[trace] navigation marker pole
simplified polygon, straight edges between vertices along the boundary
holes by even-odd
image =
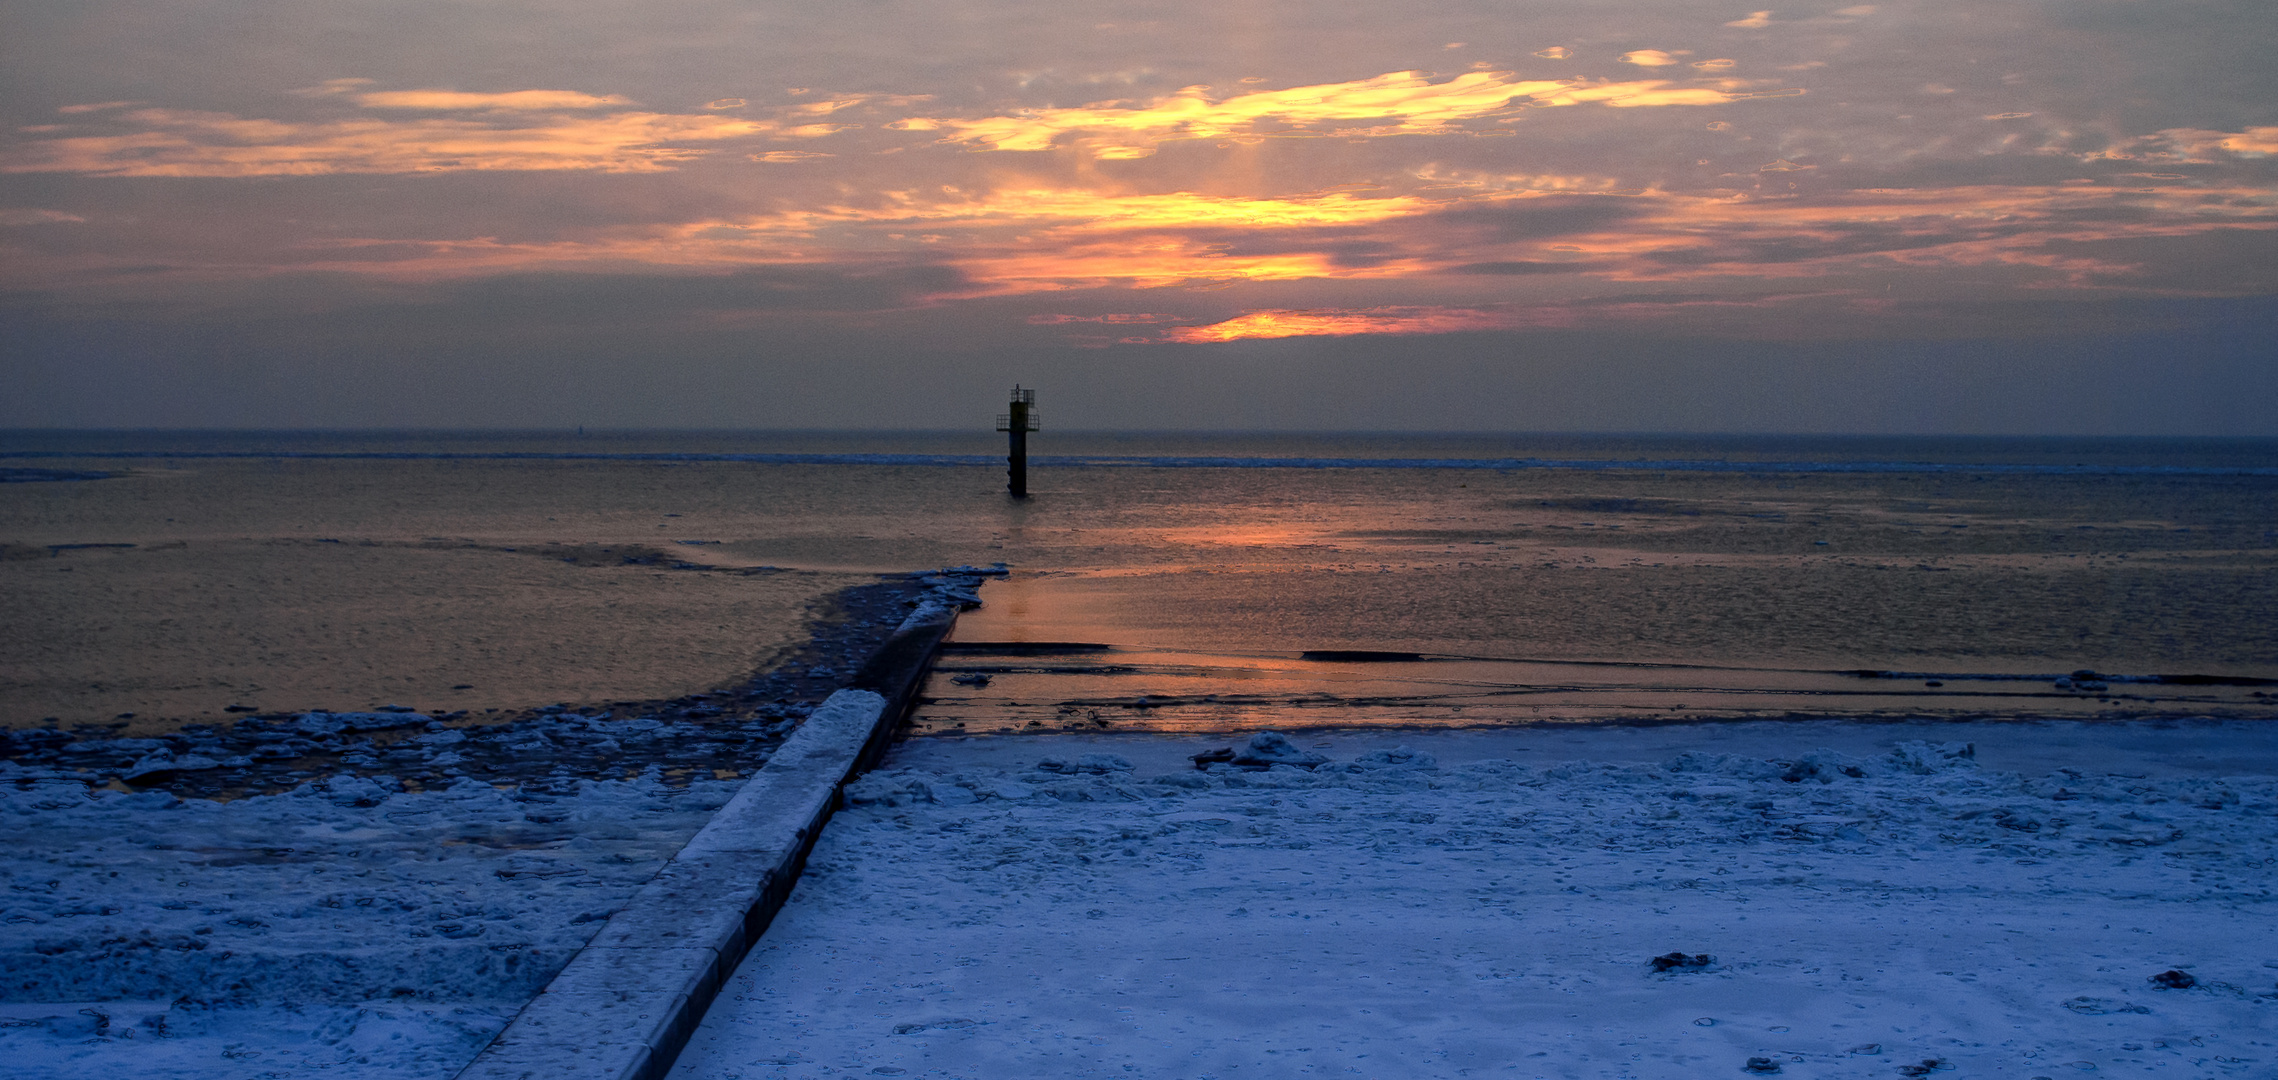
[[[1010,494],[1016,498],[1027,498],[1027,433],[1040,430],[1039,416],[1035,410],[1035,389],[1023,389],[1017,385],[1012,389],[1008,414],[1000,414],[997,418],[996,430],[1009,433],[1008,473]]]

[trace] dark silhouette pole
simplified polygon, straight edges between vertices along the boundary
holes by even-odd
[[[998,416],[997,430],[1009,433],[1008,473],[1010,494],[1016,498],[1027,498],[1027,433],[1040,429],[1039,417],[1034,408],[1036,392],[1032,389],[1023,389],[1016,384],[1011,393],[1009,413]]]

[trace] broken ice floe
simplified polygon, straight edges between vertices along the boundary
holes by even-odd
[[[1277,764],[1309,769],[1328,763],[1326,757],[1296,748],[1284,735],[1277,732],[1259,732],[1239,748],[1229,747],[1207,751],[1191,756],[1198,768],[1221,763],[1252,769],[1268,769]]]

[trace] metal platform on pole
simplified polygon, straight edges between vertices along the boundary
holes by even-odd
[[[1008,464],[1008,490],[1014,498],[1027,498],[1027,433],[1040,430],[1040,418],[1035,409],[1035,390],[1021,388],[1017,383],[1011,392],[1008,414],[998,414],[996,430],[1009,433]]]

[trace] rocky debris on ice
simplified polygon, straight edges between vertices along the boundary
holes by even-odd
[[[1918,1063],[1898,1066],[1897,1070],[1902,1076],[1913,1077],[1929,1076],[1936,1072],[1955,1070],[1957,1066],[1943,1058],[1925,1058]]]
[[[1688,954],[1681,952],[1673,952],[1655,957],[1650,961],[1650,968],[1657,973],[1673,971],[1694,971],[1707,969],[1716,963],[1716,957],[1706,954]]]

